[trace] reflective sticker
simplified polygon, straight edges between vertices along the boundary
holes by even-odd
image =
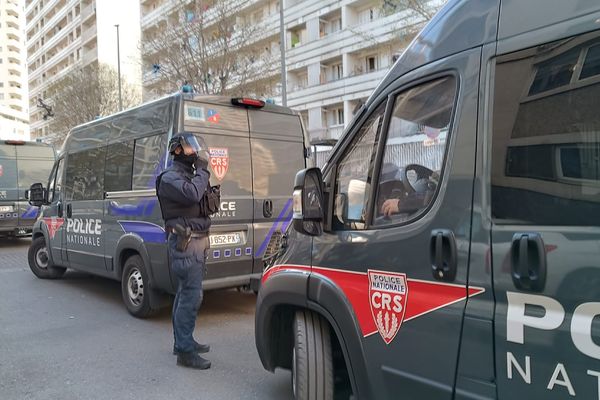
[[[213,109],[208,109],[207,116],[208,116],[207,121],[211,122],[212,123],[218,124],[220,120],[220,115],[218,111]]]
[[[222,180],[227,172],[229,163],[228,148],[209,148],[209,153],[211,169],[213,170],[214,174],[218,180]]]
[[[213,253],[213,258],[217,259],[220,258],[221,254],[221,251],[219,250],[214,250]]]
[[[249,256],[252,255],[252,247],[247,247],[245,250],[245,255]]]
[[[231,249],[228,249],[224,250],[224,257],[230,257],[231,255]]]
[[[338,269],[285,264],[272,266],[263,272],[262,284],[266,284],[270,277],[276,274],[288,272],[296,273],[301,272],[324,277],[328,279],[341,289],[351,305],[364,338],[379,332],[385,343],[389,344],[396,336],[392,329],[394,324],[392,315],[386,316],[383,312],[381,319],[384,333],[389,332],[386,336],[382,335],[378,322],[376,310],[372,310],[373,294],[375,293],[375,308],[387,309],[398,313],[403,312],[402,318],[396,317],[398,321],[395,328],[396,332],[400,330],[400,325],[417,318],[440,309],[463,301],[470,297],[483,293],[486,289],[478,287],[409,278],[402,274],[385,271],[377,271],[369,270],[368,273]],[[371,287],[378,279],[375,275],[382,277],[385,284]],[[404,298],[394,301],[394,296],[401,296],[404,291]],[[383,296],[384,291],[390,294],[390,298]],[[386,278],[393,275],[393,280]],[[401,288],[404,281],[405,288]],[[364,294],[369,293],[369,298]]]
[[[64,218],[52,217],[47,217],[42,219],[44,220],[44,221],[47,226],[50,239],[54,239],[56,233],[61,227],[64,223]]]
[[[386,344],[390,344],[399,330],[404,318],[408,293],[406,278],[406,274],[372,270],[368,270],[369,286],[368,294],[370,303],[371,313],[378,331]]]
[[[186,103],[184,107],[184,117],[186,120],[197,121],[205,122],[206,121],[205,112],[203,107],[195,106]]]
[[[235,251],[235,256],[237,256],[238,257],[242,255],[242,249],[240,248],[236,248]]]

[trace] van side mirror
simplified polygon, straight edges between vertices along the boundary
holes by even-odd
[[[322,173],[319,168],[310,168],[299,171],[296,175],[293,196],[293,225],[295,230],[306,235],[317,236],[323,233],[324,209],[324,194]]]
[[[40,206],[47,204],[47,190],[43,187],[42,183],[35,183],[30,186],[30,189],[26,191],[25,196],[28,201],[30,205],[39,207]]]

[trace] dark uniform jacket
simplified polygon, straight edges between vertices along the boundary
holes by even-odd
[[[166,227],[173,227],[177,224],[190,227],[193,231],[202,232],[208,232],[211,222],[209,217],[200,216],[199,213],[191,210],[199,209],[199,204],[206,191],[209,181],[210,173],[204,169],[201,169],[194,174],[192,167],[175,160],[172,165],[163,172],[158,189],[158,194],[163,212],[165,216],[165,207],[169,211],[173,211],[179,216],[165,220]],[[181,216],[192,213],[194,215]]]

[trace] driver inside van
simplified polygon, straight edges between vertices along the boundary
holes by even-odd
[[[378,208],[380,216],[389,217],[399,214],[403,214],[406,219],[426,207],[432,199],[437,186],[438,174],[425,167],[419,165],[413,164],[403,168],[398,168],[394,163],[387,163],[383,165],[380,179]]]

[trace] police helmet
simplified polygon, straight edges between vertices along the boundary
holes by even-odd
[[[202,138],[198,137],[193,134],[189,132],[182,132],[176,134],[170,139],[168,149],[170,154],[173,154],[178,147],[182,147],[183,150],[189,154],[199,154],[202,152],[207,150],[206,144]]]

